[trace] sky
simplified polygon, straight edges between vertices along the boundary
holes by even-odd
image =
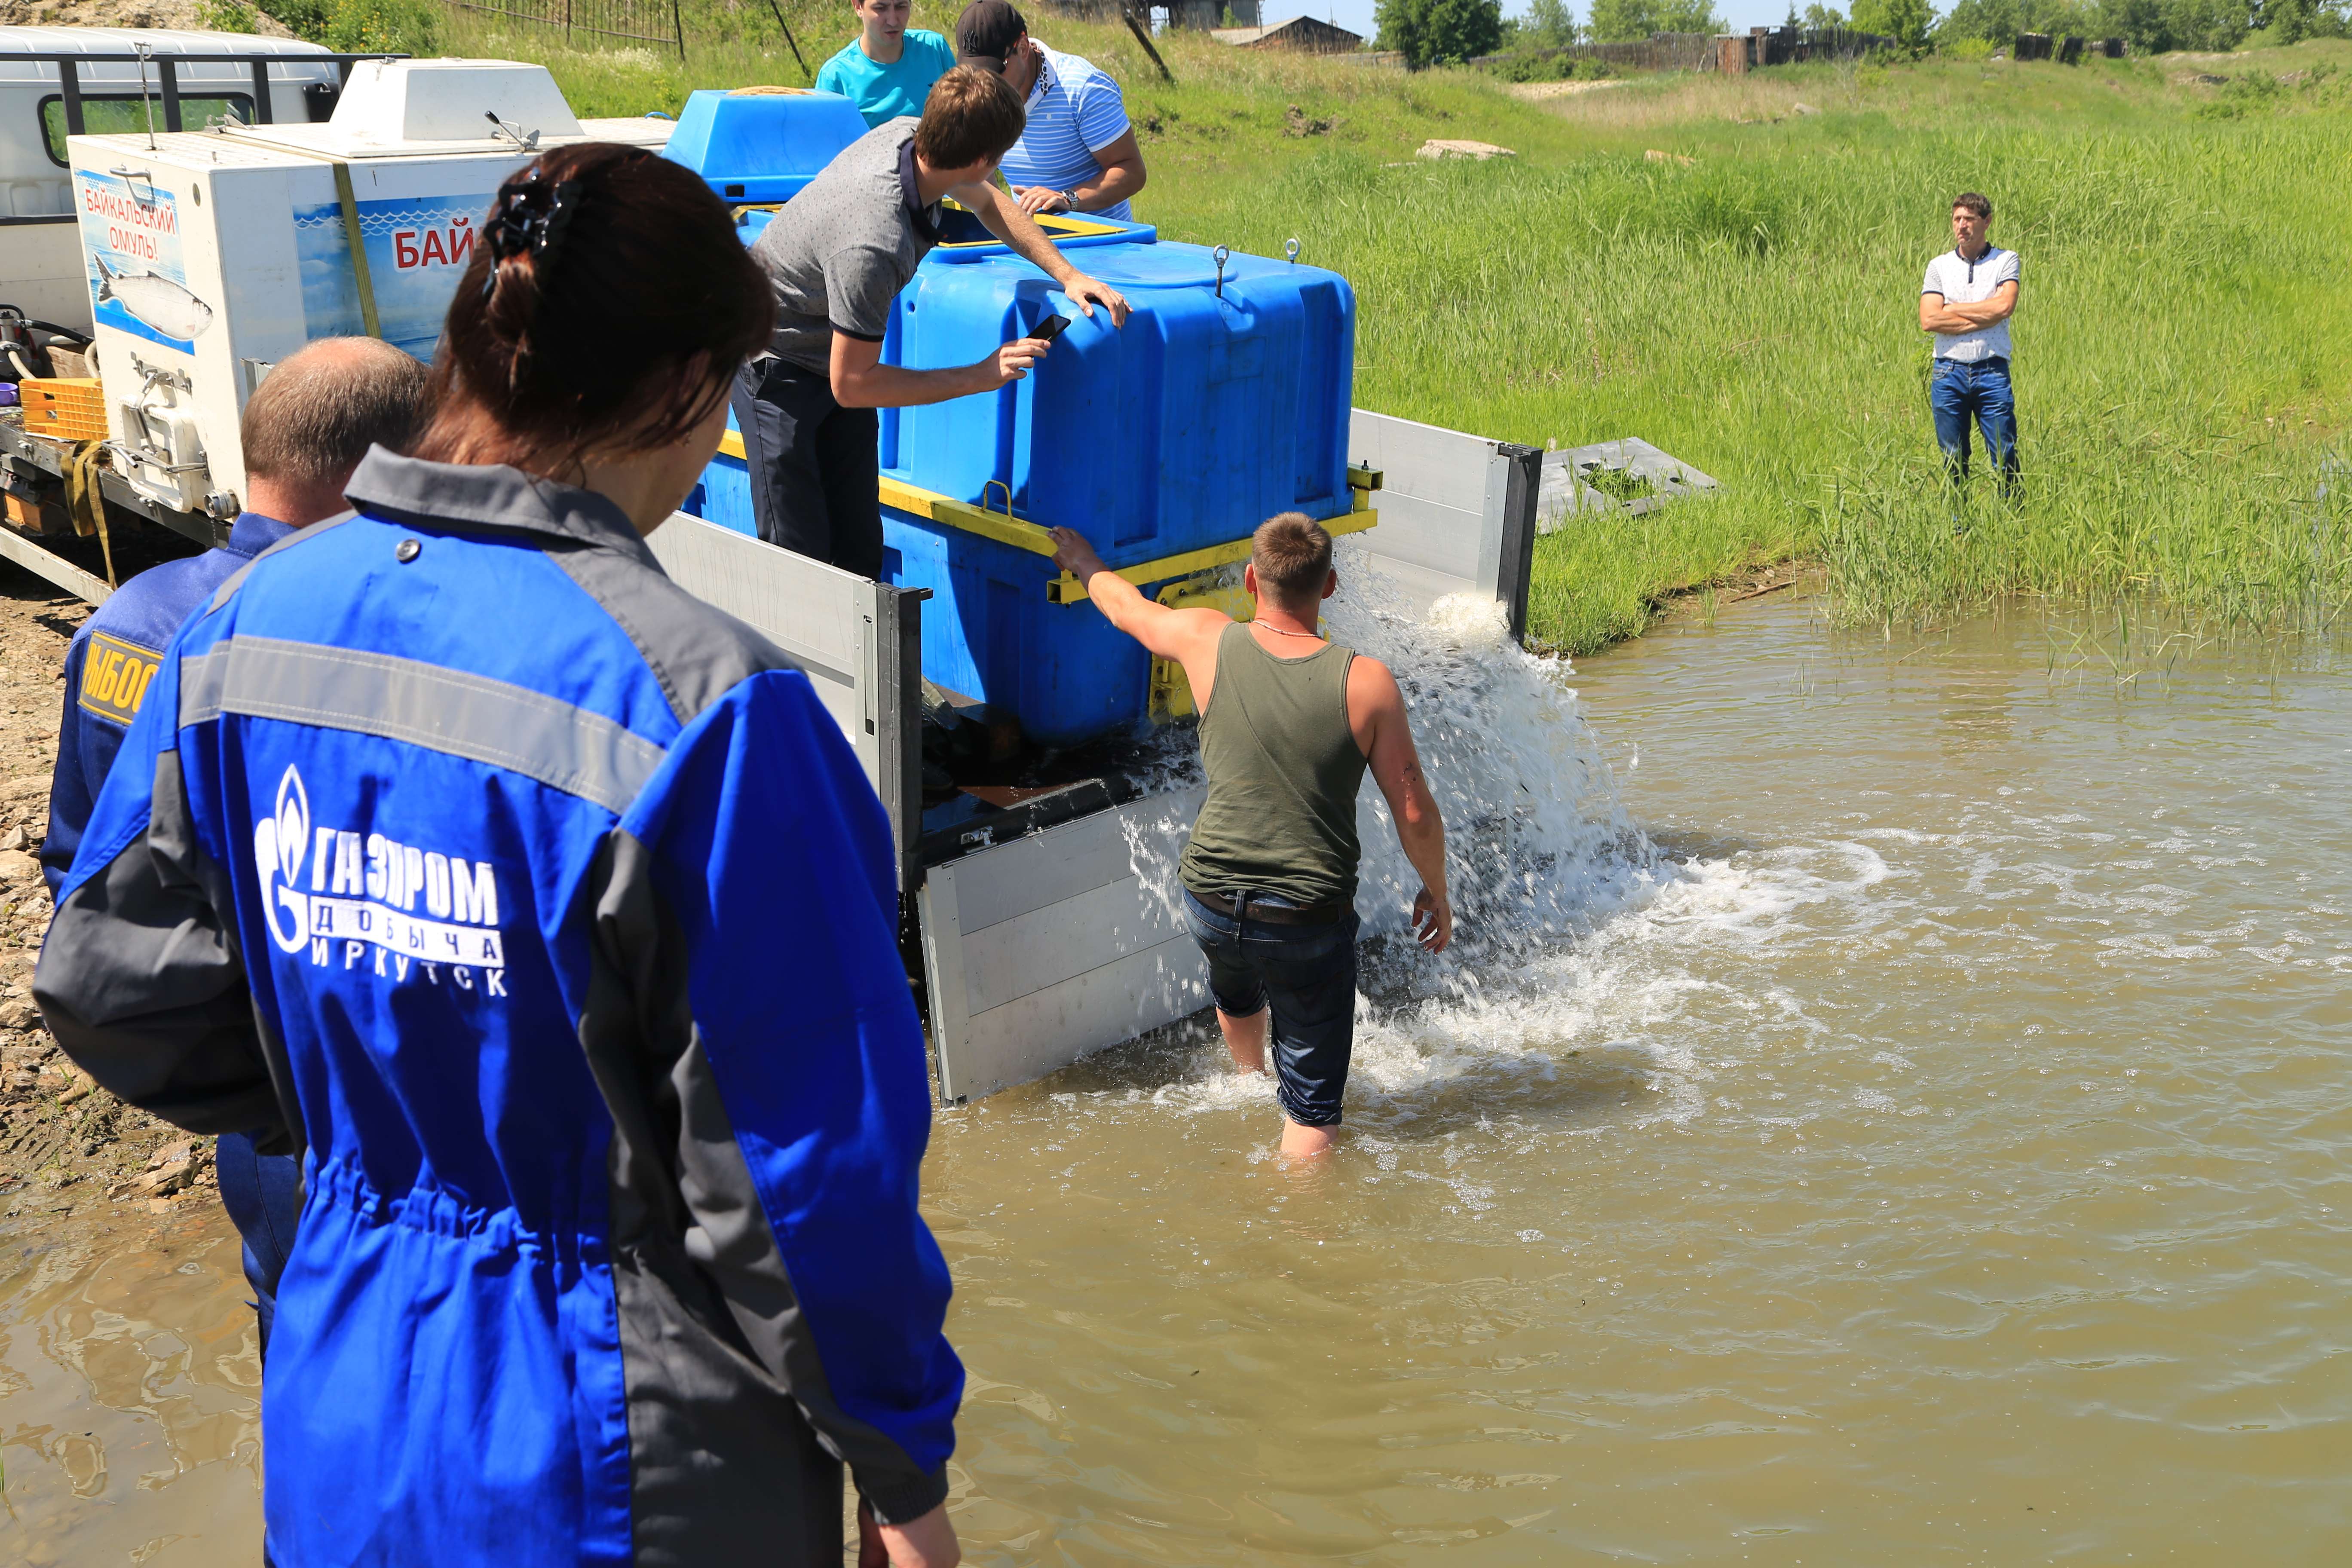
[[[1261,16],[1269,26],[1302,14],[1313,16],[1370,38],[1375,32],[1372,0],[1261,0]],[[1788,11],[1787,0],[1717,0],[1717,11],[1727,18],[1731,32],[1742,35],[1754,26],[1777,26],[1785,21]],[[1527,7],[1523,0],[1505,0],[1505,15],[1523,15]],[[1583,21],[1586,5],[1578,0],[1570,0],[1570,9]]]

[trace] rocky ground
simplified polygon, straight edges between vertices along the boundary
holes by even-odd
[[[206,8],[201,0],[0,0],[0,26],[69,26],[211,30],[203,17]],[[257,10],[246,32],[281,37],[293,36],[287,27]]]
[[[168,1213],[188,1194],[213,1185],[211,1139],[194,1139],[100,1090],[67,1058],[43,1026],[31,995],[31,979],[51,910],[35,856],[46,834],[47,796],[61,710],[62,657],[89,607],[10,563],[0,562],[0,1215],[66,1213],[103,1205],[141,1205]]]

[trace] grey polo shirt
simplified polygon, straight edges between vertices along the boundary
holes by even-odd
[[[786,203],[752,247],[751,254],[767,273],[775,295],[776,315],[771,352],[788,363],[821,374],[828,374],[833,333],[879,343],[885,335],[894,298],[940,237],[938,206],[920,205],[915,176],[913,140],[918,120],[904,116],[877,126],[836,156],[806,187]]]

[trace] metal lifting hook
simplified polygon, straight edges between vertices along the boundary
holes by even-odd
[[[1222,244],[1213,248],[1213,256],[1217,270],[1215,295],[1221,301],[1223,272],[1230,255],[1229,248]]]
[[[1294,237],[1287,240],[1285,249],[1286,260],[1295,266],[1300,252],[1301,245],[1299,239]]]

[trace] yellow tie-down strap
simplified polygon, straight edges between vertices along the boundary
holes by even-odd
[[[878,482],[879,500],[886,506],[1050,558],[1055,551],[1049,531],[1043,526],[884,477]],[[1181,577],[1247,560],[1253,542],[1246,538],[1118,569],[1116,574],[1136,585]],[[1349,478],[1353,510],[1339,517],[1323,520],[1323,528],[1335,537],[1366,531],[1377,525],[1378,512],[1370,506],[1370,492],[1380,487],[1381,476],[1375,470],[1350,468]],[[1057,605],[1074,605],[1087,600],[1086,585],[1066,571],[1047,582],[1047,600]],[[720,453],[739,460],[747,460],[740,433],[730,429],[721,436]]]

